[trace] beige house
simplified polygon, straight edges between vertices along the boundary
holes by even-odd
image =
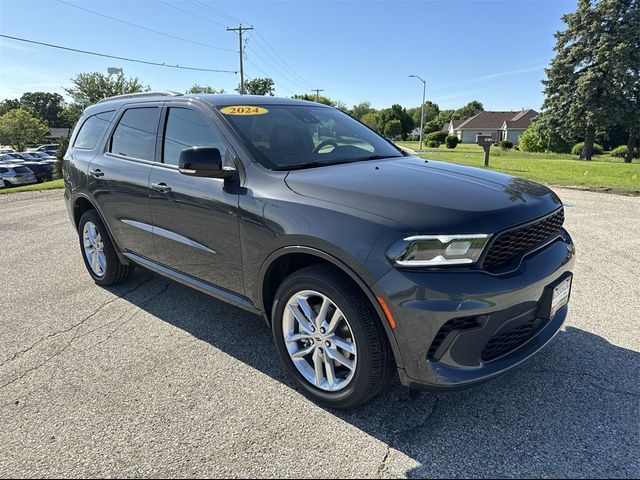
[[[519,142],[519,137],[528,127],[534,117],[538,115],[537,111],[530,109],[524,109],[520,111],[483,111],[472,117],[462,120],[452,120],[443,126],[442,130],[458,137],[462,143],[476,143],[476,135],[491,135],[497,142],[506,139],[512,141],[516,146]]]

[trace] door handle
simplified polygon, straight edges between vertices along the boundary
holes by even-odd
[[[167,186],[164,182],[160,183],[151,183],[151,188],[162,193],[166,193],[171,192],[171,187]]]
[[[89,171],[90,174],[95,177],[99,177],[104,176],[104,172],[103,172],[99,169],[94,169]]]

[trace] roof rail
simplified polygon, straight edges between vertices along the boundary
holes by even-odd
[[[147,92],[143,92],[127,94],[119,95],[114,96],[103,99],[97,102],[98,104],[109,101],[125,99],[130,98],[139,98],[149,96],[181,96],[183,93],[172,91],[151,91]]]

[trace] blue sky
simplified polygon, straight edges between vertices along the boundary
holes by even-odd
[[[366,100],[379,109],[397,102],[407,107],[420,105],[421,83],[407,75],[416,74],[427,80],[427,98],[446,108],[456,108],[476,99],[492,110],[514,110],[524,107],[539,108],[543,100],[541,81],[553,52],[554,32],[562,28],[561,15],[576,9],[576,0],[426,1],[263,1],[156,0],[114,1],[58,0],[0,0],[0,33],[76,48],[152,61],[226,70],[238,70],[238,36],[224,27],[236,25],[230,17],[252,24],[257,30],[248,34],[245,70],[250,77],[271,76],[275,81],[277,95],[288,96],[321,87],[326,95],[350,105]],[[210,73],[162,68],[66,52],[0,38],[0,99],[15,98],[27,91],[50,91],[62,93],[75,73],[107,70],[109,66],[123,67],[127,76],[136,76],[154,89],[185,90],[194,83],[207,84],[232,92],[239,82],[237,74]],[[153,33],[75,8],[70,3],[197,43],[191,43]]]

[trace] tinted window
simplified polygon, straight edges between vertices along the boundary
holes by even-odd
[[[157,127],[160,109],[156,107],[147,107],[143,108],[134,108],[126,110],[117,126],[112,138],[110,152],[124,156],[147,160],[154,160]]]
[[[8,169],[6,168],[0,168],[0,173],[8,173]]]
[[[13,167],[13,170],[17,173],[31,173],[31,171],[29,168],[21,166],[16,166],[18,167]]]
[[[219,149],[222,157],[224,155],[224,144],[219,134],[199,112],[193,110],[182,108],[170,108],[167,118],[163,148],[163,162],[172,165],[178,165],[180,154],[184,149],[196,146],[209,147],[214,147]]]
[[[90,117],[85,121],[77,135],[74,145],[75,148],[88,149],[94,148],[109,124],[114,112],[112,111],[108,111]]]
[[[261,105],[224,107],[219,110],[243,139],[258,161],[267,167],[280,170],[315,167],[323,165],[361,161],[380,158],[399,157],[403,154],[382,137],[352,118],[336,109],[323,107],[296,105]]]

